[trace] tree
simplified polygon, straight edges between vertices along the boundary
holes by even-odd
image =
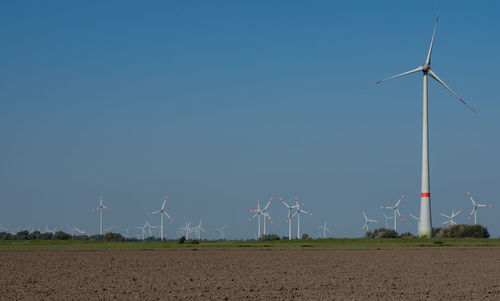
[[[27,240],[29,237],[29,232],[26,230],[22,231],[21,231],[15,234],[14,239],[19,240]]]
[[[178,240],[178,244],[182,244],[186,241],[186,237],[184,236],[180,237]]]
[[[107,242],[113,240],[114,236],[112,232],[107,232],[106,234],[105,232],[104,238],[105,242]]]
[[[53,239],[58,240],[68,240],[72,238],[73,237],[69,234],[62,231],[59,231],[54,234]]]
[[[441,238],[489,238],[490,236],[487,228],[481,225],[475,225],[457,224],[459,225],[448,226],[450,227],[440,229],[440,231],[436,235],[436,237]]]
[[[301,239],[304,240],[308,240],[309,239],[309,235],[305,233],[303,234]]]

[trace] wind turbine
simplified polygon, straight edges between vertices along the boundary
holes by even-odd
[[[297,239],[301,239],[300,234],[300,213],[308,214],[309,215],[313,216],[313,214],[304,210],[301,209],[302,206],[304,206],[304,204],[299,204],[299,202],[297,196],[295,195],[296,204],[294,207],[296,210],[294,214],[292,215],[290,219],[294,217],[295,216],[297,216]]]
[[[388,222],[388,220],[392,219],[393,217],[388,216],[385,214],[383,214],[385,221],[385,228],[388,229],[389,229]]]
[[[442,223],[443,224],[449,224],[450,226],[457,225],[457,224],[454,220],[455,217],[461,213],[461,210],[460,210],[456,212],[455,213],[455,209],[453,209],[451,215],[449,216],[442,213],[438,213],[441,215],[447,218],[449,220]]]
[[[189,238],[189,233],[190,233],[194,230],[191,227],[191,222],[189,222],[186,220],[185,226],[184,226],[179,229],[180,233],[184,233],[184,235],[187,241]]]
[[[227,225],[222,226],[221,228],[217,228],[216,231],[218,231],[220,236],[220,239],[223,240],[225,239],[225,229]]]
[[[420,225],[420,219],[421,221],[420,217],[417,217],[410,213],[409,212],[409,216],[410,216],[417,221],[417,230],[419,233]]]
[[[99,206],[92,210],[91,213],[95,213],[96,211],[100,210],[100,235],[103,235],[103,209],[105,209],[109,212],[111,212],[111,209],[110,209],[104,205],[103,204],[102,194],[101,192],[99,199]]]
[[[421,200],[419,236],[431,238],[432,234],[431,209],[430,202],[430,190],[429,167],[428,127],[428,76],[430,76],[452,93],[459,100],[472,111],[475,113],[477,112],[470,106],[453,91],[439,78],[437,74],[432,71],[430,67],[431,63],[431,57],[439,16],[439,10],[436,19],[434,29],[430,45],[426,61],[423,65],[412,70],[382,80],[375,83],[377,85],[385,81],[418,72],[423,72],[423,111],[422,144],[422,161]]]
[[[201,232],[205,232],[205,230],[201,227],[202,223],[201,219],[199,223],[198,225],[199,226],[197,226],[191,229],[195,232],[196,238],[198,240],[202,239],[201,238]]]
[[[327,227],[327,222],[325,219],[324,225],[317,228],[323,231],[323,239],[326,238],[326,234],[327,230],[329,233],[329,229]]]
[[[288,237],[290,241],[292,238],[292,228],[291,230],[292,224],[292,209],[296,208],[297,205],[295,205],[291,206],[286,203],[280,196],[279,199],[288,209],[288,214],[286,220],[286,221],[288,224],[289,228],[289,232]]]
[[[474,224],[477,224],[477,208],[480,207],[494,207],[494,205],[480,204],[476,203],[472,197],[470,193],[471,192],[467,192],[467,193],[473,204],[473,208],[466,221],[470,221],[469,220],[471,217],[473,213],[474,215]]]
[[[403,219],[398,209],[398,207],[400,203],[404,197],[404,194],[403,194],[398,201],[394,206],[380,206],[380,208],[394,210],[394,231],[397,231],[396,226],[397,228],[397,218],[396,218],[398,215],[402,223],[403,221]]]
[[[369,230],[369,223],[378,223],[378,221],[376,220],[372,220],[368,218],[365,212],[366,211],[362,211],[363,215],[365,219],[365,223],[362,228],[362,230],[366,230],[367,233]]]
[[[166,193],[164,201],[160,210],[155,211],[147,213],[147,215],[150,215],[160,213],[161,219],[161,227],[160,225],[161,233],[161,240],[164,240],[164,215],[168,217],[173,224],[174,221],[168,214],[165,210],[165,207],[167,199],[167,195]]]
[[[58,227],[56,227],[52,229],[49,228],[47,224],[46,223],[45,232],[46,233],[50,233],[54,234],[57,228]],[[1,229],[1,225],[0,227]]]
[[[264,236],[266,233],[266,222],[265,220],[267,217],[272,224],[272,220],[270,216],[267,211],[268,207],[269,207],[271,202],[274,197],[274,195],[268,202],[266,206],[262,209],[260,207],[260,200],[257,200],[257,209],[250,209],[249,212],[255,213],[254,215],[249,218],[249,221],[255,218],[256,217],[258,217],[258,238],[262,237],[261,236],[260,219],[261,214],[264,218]]]

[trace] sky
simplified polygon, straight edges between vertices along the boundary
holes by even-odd
[[[104,216],[105,227],[114,226],[113,231],[136,236],[146,219],[158,226],[159,216],[146,217],[146,213],[160,208],[164,195],[168,193],[167,210],[176,222],[166,224],[166,236],[172,238],[186,221],[203,221],[204,238],[218,238],[216,228],[226,225],[227,238],[255,238],[257,229],[256,220],[248,221],[250,209],[274,196],[269,211],[273,221],[267,232],[287,236],[286,211],[277,195],[292,203],[295,193],[313,215],[301,217],[302,232],[316,238],[325,219],[332,237],[360,237],[363,222],[362,209],[373,219],[382,220],[383,205],[392,205],[405,193],[400,209],[405,221],[397,227],[399,232],[416,232],[416,224],[407,213],[420,214],[422,87],[421,74],[415,74],[364,90],[365,85],[422,65],[426,58],[438,5],[436,1],[147,1],[49,1],[3,1],[0,8],[0,225],[11,230],[17,227],[57,227],[62,230],[73,224],[91,234],[98,232],[98,215],[89,212],[98,205],[98,194],[103,192],[104,204],[113,210]],[[500,103],[497,89],[500,63],[500,3],[496,1],[440,1],[440,14],[431,67],[452,89],[479,112],[475,115],[435,81],[429,80],[430,176],[433,227],[446,220],[437,213],[463,209],[456,222],[463,223],[473,206],[465,191],[469,190],[479,202],[498,205],[479,211],[478,222],[487,226],[493,237],[500,236],[500,198],[497,193],[500,176]]]

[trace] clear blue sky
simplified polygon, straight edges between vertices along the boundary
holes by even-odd
[[[262,1],[247,3],[228,1],[147,1],[20,2],[8,1],[0,2],[0,224],[9,228],[25,225],[66,227],[70,223],[95,234],[98,230],[98,217],[89,213],[96,205],[99,191],[113,212],[105,215],[105,224],[120,232],[144,224],[145,212],[159,208],[165,191],[169,193],[168,209],[176,224],[167,224],[167,236],[172,237],[186,219],[205,221],[206,237],[216,237],[215,228],[227,223],[229,237],[253,237],[257,224],[246,221],[257,202],[278,194],[290,201],[296,192],[315,216],[302,218],[304,232],[317,237],[319,227],[327,218],[332,236],[361,235],[362,208],[373,218],[382,219],[380,205],[391,205],[404,192],[407,196],[400,208],[406,219],[400,230],[416,232],[416,224],[408,218],[408,211],[418,214],[420,201],[422,79],[419,73],[363,91],[365,85],[424,63],[437,11],[437,1],[312,1]],[[464,210],[457,220],[462,223],[472,207],[465,195],[468,188],[476,198],[498,205],[479,212],[479,222],[487,225],[494,237],[500,235],[498,184],[500,177],[500,106],[498,90],[500,59],[500,2],[441,1],[440,20],[433,55],[432,69],[479,112],[476,116],[433,80],[429,85],[430,113],[430,160],[433,225],[444,221],[437,213],[455,208]],[[275,200],[269,209],[275,222],[269,232],[286,235],[285,208]],[[152,217],[151,223],[159,224],[159,217]]]

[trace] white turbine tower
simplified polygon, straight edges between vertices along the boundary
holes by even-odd
[[[369,219],[366,214],[365,211],[362,211],[365,221],[365,223],[362,228],[362,232],[364,229],[367,233],[369,230],[369,223],[378,223],[378,221],[376,220]]]
[[[434,79],[448,90],[473,112],[477,112],[471,107],[446,85],[430,68],[431,62],[431,57],[436,31],[438,22],[439,12],[438,12],[430,45],[426,61],[423,65],[407,72],[384,79],[375,83],[376,85],[388,80],[418,72],[423,72],[423,111],[422,144],[422,161],[421,200],[419,236],[422,237],[431,237],[432,233],[430,194],[429,165],[428,129],[428,75]]]
[[[466,221],[470,221],[469,220],[474,213],[474,224],[477,224],[477,208],[480,207],[494,207],[494,205],[480,204],[476,203],[472,197],[470,193],[471,192],[467,192],[467,193],[473,204],[473,208]]]
[[[268,201],[268,202],[266,206],[262,209],[260,207],[260,200],[257,200],[257,209],[250,209],[249,212],[255,213],[254,215],[249,218],[249,221],[255,218],[256,217],[258,217],[258,238],[262,237],[261,236],[261,227],[260,216],[262,215],[264,219],[264,236],[266,233],[266,219],[267,217],[272,224],[272,220],[270,216],[267,211],[274,196]]]
[[[398,201],[394,206],[380,206],[380,208],[394,210],[394,231],[397,231],[397,217],[398,215],[400,219],[402,223],[403,221],[403,219],[398,209],[400,203],[404,197],[404,194],[403,194]]]
[[[392,219],[393,217],[388,216],[385,214],[383,214],[385,221],[385,228],[388,229],[389,229],[388,220]]]
[[[96,211],[100,210],[100,230],[99,234],[102,235],[103,235],[103,209],[105,209],[109,212],[111,212],[111,209],[110,209],[104,205],[103,204],[102,192],[99,197],[99,206],[92,210],[91,213],[95,213]]]
[[[457,224],[454,219],[455,217],[461,213],[461,210],[460,210],[456,212],[455,213],[455,209],[453,209],[451,215],[449,215],[449,216],[442,213],[438,213],[444,217],[446,217],[448,220],[442,223],[443,225],[445,224],[449,224],[449,226],[457,225]]]
[[[288,209],[288,214],[286,220],[286,221],[288,224],[289,232],[288,237],[290,241],[292,238],[292,210],[298,205],[289,206],[280,196],[279,199]]]
[[[326,234],[327,230],[329,233],[329,229],[327,227],[327,221],[325,220],[324,224],[321,226],[317,228],[323,231],[323,237],[322,237],[323,239],[326,238]]]
[[[417,232],[419,232],[420,222],[420,217],[417,217],[410,213],[409,212],[409,216],[410,216],[417,221]]]
[[[225,229],[227,225],[222,226],[221,228],[217,228],[216,231],[219,232],[220,238],[222,240],[226,239],[225,238]]]
[[[147,215],[150,215],[160,213],[161,219],[160,232],[161,230],[160,237],[161,235],[160,239],[163,240],[164,240],[165,236],[164,235],[164,215],[169,218],[172,223],[175,221],[168,215],[169,214],[165,211],[165,207],[167,199],[167,195],[166,193],[164,201],[160,210],[155,211],[147,213]]]
[[[308,214],[309,215],[313,216],[313,214],[304,210],[301,209],[302,206],[304,206],[304,204],[299,204],[299,202],[297,196],[295,195],[296,204],[294,207],[296,210],[294,214],[290,217],[292,218],[295,216],[297,216],[297,239],[301,239],[300,234],[300,213]]]

